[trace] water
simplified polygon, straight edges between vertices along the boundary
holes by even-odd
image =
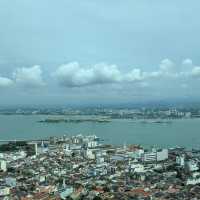
[[[145,146],[149,146],[156,145],[160,147],[180,146],[184,146],[190,148],[194,147],[195,148],[200,147],[200,119],[189,119],[175,120],[169,124],[161,124],[149,123],[145,124],[128,120],[114,120],[109,123],[95,123],[91,122],[77,123],[61,123],[55,124],[37,123],[37,121],[45,118],[48,116],[30,115],[32,116],[14,115],[0,115],[0,140],[15,139],[33,139],[46,138],[50,136],[56,136],[80,134],[86,135],[91,134],[95,134],[103,139],[105,139],[106,143],[119,144],[127,143],[128,144],[141,144]]]

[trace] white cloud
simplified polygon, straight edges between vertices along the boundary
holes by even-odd
[[[163,61],[162,59],[160,66],[160,70],[164,73],[170,73],[174,71],[175,65],[172,61],[168,59],[164,59]]]
[[[13,85],[13,81],[10,79],[5,77],[1,77],[0,75],[0,88],[9,87]]]
[[[67,64],[59,66],[58,69],[53,74],[57,79],[60,84],[67,87],[78,87],[90,85],[101,84],[113,84],[127,82],[136,82],[141,81],[145,79],[145,74],[141,69],[137,68],[132,69],[130,72],[123,72],[115,65],[110,65],[103,63],[98,64],[88,67],[80,66],[79,62],[72,62]]]
[[[78,62],[73,62],[59,66],[54,75],[57,79],[61,85],[68,87],[80,87],[89,85],[102,84],[115,83],[113,84],[120,83],[127,83],[142,82],[146,82],[150,80],[165,79],[166,81],[172,79],[179,79],[191,77],[191,78],[195,77],[200,76],[200,67],[193,66],[192,60],[188,59],[183,60],[182,65],[190,65],[190,68],[181,68],[169,59],[163,59],[160,64],[157,71],[143,71],[139,68],[134,68],[130,71],[124,72],[115,65],[110,65],[103,63],[94,65],[89,67],[85,67],[81,66]]]
[[[195,66],[195,68],[194,66],[191,72],[191,75],[194,77],[199,77],[200,79],[200,67],[199,66]]]
[[[182,70],[181,74],[185,76],[185,77],[194,78],[200,78],[200,66],[198,66],[194,65],[192,60],[190,59],[184,59],[182,63],[184,67]]]
[[[91,69],[94,79],[94,83],[109,83],[118,82],[122,80],[122,75],[120,71],[116,65],[99,64],[93,66]]]
[[[108,65],[101,63],[102,64],[97,64],[91,67],[83,67],[79,65],[80,64],[76,62],[73,62],[66,64],[59,67],[54,74],[54,76],[58,79],[59,83],[65,86],[70,87],[85,86],[87,85],[98,84],[113,83],[120,82],[122,79],[121,73],[116,65]]]
[[[191,78],[200,77],[200,67],[198,66],[193,65],[193,61],[191,59],[187,58],[182,61],[182,67],[181,67],[173,62],[171,60],[167,59],[162,60],[159,68],[157,71],[149,72],[144,72],[145,76],[145,78],[164,78],[169,79],[173,78],[176,79],[187,78]]]
[[[172,61],[169,59],[165,59],[161,61],[159,68],[159,70],[154,72],[151,72],[149,76],[155,78],[161,77],[164,78],[178,78],[181,74],[180,75],[180,70],[176,64]]]
[[[145,72],[145,77],[148,78],[158,78],[163,76],[163,73],[160,71],[155,71],[151,72]]]
[[[184,59],[182,63],[183,66],[189,67],[193,66],[193,61],[191,59],[187,58],[188,59]]]
[[[130,82],[135,81],[140,81],[144,79],[145,77],[145,76],[141,70],[142,69],[137,68],[133,69],[130,73],[128,73],[123,76],[123,80],[126,81]]]
[[[109,84],[113,85],[115,84],[122,85],[125,83],[136,83],[142,87],[146,87],[152,84],[159,84],[159,81],[165,81],[166,83],[171,81],[171,79],[176,80],[191,80],[195,78],[200,77],[200,67],[193,65],[192,59],[186,59],[182,61],[182,66],[191,66],[186,68],[180,68],[173,62],[169,59],[165,59],[161,61],[161,62],[157,69],[157,70],[148,71],[144,71],[140,68],[134,68],[129,71],[124,71],[116,65],[110,65],[105,63],[101,63],[89,66],[83,66],[76,62],[72,62],[59,66],[53,75],[59,83],[61,85],[67,87],[79,87],[96,85]],[[37,65],[29,68],[24,67],[16,69],[13,73],[13,80],[4,77],[0,77],[0,87],[4,86],[14,85],[21,86],[27,88],[35,88],[40,87],[45,85],[43,78],[43,73],[41,67]]]
[[[21,68],[15,69],[17,70],[13,73],[13,77],[16,83],[24,87],[30,88],[34,88],[44,86],[45,84],[42,77],[42,71],[40,66],[36,65],[35,66],[28,68],[23,67]]]

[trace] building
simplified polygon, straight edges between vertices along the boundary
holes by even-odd
[[[87,143],[87,147],[90,148],[94,148],[98,146],[97,141],[90,141]]]
[[[95,159],[95,155],[91,149],[87,149],[83,150],[84,157],[85,157],[89,159]]]
[[[144,173],[145,172],[144,165],[140,164],[131,164],[130,166],[131,170],[132,170],[137,173]]]
[[[143,161],[146,162],[153,162],[157,161],[157,152],[145,152],[143,156]]]
[[[184,167],[185,163],[185,155],[180,155],[182,156],[176,156],[176,164],[177,164],[182,167]]]
[[[162,161],[169,159],[168,158],[168,149],[164,149],[158,150],[154,149],[150,152],[144,152],[143,157],[143,161],[146,162],[154,162],[159,161],[157,162]]]
[[[71,155],[72,153],[72,151],[69,144],[65,144],[64,149],[65,154],[67,155]]]
[[[193,185],[200,184],[200,178],[188,178],[186,182],[186,185]]]
[[[5,180],[6,185],[12,188],[16,187],[17,184],[16,179],[17,178],[7,177]]]
[[[97,157],[96,162],[98,163],[96,164],[100,164],[104,163],[104,157]]]
[[[1,186],[0,187],[0,200],[2,196],[3,197],[6,196],[10,194],[10,188],[9,187]]]
[[[157,153],[157,161],[163,161],[168,159],[168,149],[161,149],[163,150],[158,150]]]
[[[6,172],[7,170],[7,164],[5,159],[1,159],[0,162],[0,171]]]
[[[198,163],[193,160],[189,160],[191,161],[187,161],[185,165],[186,169],[191,172],[199,170]]]
[[[144,153],[144,149],[136,149],[133,153],[133,157],[136,159],[141,159]]]

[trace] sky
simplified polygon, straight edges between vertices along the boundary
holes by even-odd
[[[199,10],[200,0],[170,0],[166,1],[154,0],[108,0],[58,0],[0,0],[0,105],[40,105],[50,105],[114,104],[156,101],[168,99],[200,100],[200,58],[199,54],[200,44],[200,15]]]

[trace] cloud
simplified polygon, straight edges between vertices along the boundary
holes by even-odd
[[[94,66],[86,67],[82,66],[77,62],[73,62],[59,66],[57,70],[53,73],[53,75],[58,81],[60,85],[68,87],[79,87],[91,85],[104,84],[113,84],[126,82],[127,83],[141,81],[145,79],[145,73],[143,73],[141,69],[137,68],[133,68],[130,72],[123,72],[119,69],[117,65],[111,65],[103,63],[92,65]]]
[[[164,73],[170,73],[174,71],[175,65],[170,59],[165,59],[161,61],[160,66],[160,70]]]
[[[199,66],[195,66],[195,68],[194,66],[191,72],[191,75],[194,77],[200,78],[200,67]]]
[[[97,64],[90,68],[90,69],[93,79],[92,78],[92,83],[98,84],[99,83],[111,83],[120,82],[122,79],[122,75],[120,71],[116,65],[109,65],[102,63],[101,64]]]
[[[13,85],[13,81],[10,79],[5,77],[1,77],[0,75],[0,88],[2,88],[9,87]]]
[[[69,87],[78,87],[82,86],[98,84],[113,83],[120,82],[122,78],[121,73],[116,65],[108,65],[103,63],[94,65],[95,66],[89,67],[84,67],[80,66],[78,62],[73,62],[66,64],[59,67],[54,74],[54,75],[58,80],[61,85]]]
[[[145,74],[140,70],[142,69],[136,68],[134,69],[128,73],[123,76],[123,80],[126,81],[131,82],[136,81],[140,81],[144,79],[145,78]]]
[[[145,76],[145,78],[162,78],[169,79],[174,78],[178,80],[178,79],[187,78],[193,78],[200,77],[200,67],[194,65],[192,60],[188,58],[182,61],[182,66],[176,64],[172,61],[169,59],[165,59],[161,61],[159,68],[157,71],[149,72],[144,72]]]
[[[35,66],[28,68],[23,67],[21,68],[17,68],[13,74],[13,78],[18,85],[29,88],[35,88],[40,87],[45,85],[45,84],[42,77],[42,71],[40,66],[36,65]]]
[[[57,70],[53,73],[60,85],[68,87],[81,87],[90,85],[105,84],[117,84],[128,83],[143,82],[147,82],[150,80],[154,80],[163,79],[168,80],[173,79],[192,78],[200,76],[200,67],[194,66],[191,59],[187,59],[183,60],[182,65],[187,66],[191,66],[186,68],[184,67],[182,68],[169,59],[165,59],[161,61],[161,62],[157,70],[153,71],[142,71],[141,68],[134,68],[130,71],[124,72],[116,65],[110,65],[103,63],[98,64],[88,67],[82,66],[77,62],[72,62],[59,66]]]
[[[183,67],[184,67],[182,72],[180,73],[187,77],[192,78],[200,78],[200,66],[198,66],[194,65],[192,60],[190,59],[185,59],[185,61],[184,59],[182,63]]]
[[[188,59],[184,59],[182,63],[183,66],[189,67],[193,66],[193,61],[191,59],[187,58]]]
[[[110,64],[102,63],[97,64],[88,66],[83,66],[76,62],[72,62],[64,64],[58,67],[56,71],[53,72],[53,76],[58,82],[61,86],[68,87],[80,87],[96,85],[103,85],[107,84],[114,85],[135,84],[136,87],[140,86],[143,88],[151,86],[151,84],[163,84],[164,82],[167,84],[173,80],[180,81],[180,86],[182,82],[187,80],[191,82],[191,80],[200,77],[200,67],[194,65],[191,59],[188,58],[182,61],[181,65],[178,65],[169,59],[165,59],[161,61],[157,69],[149,71],[143,71],[140,67],[134,67],[130,70],[126,72],[124,68],[121,68],[114,64]],[[6,78],[0,76],[0,87],[6,87],[12,85],[29,89],[30,88],[37,88],[46,85],[43,79],[43,72],[40,66],[36,65],[28,68],[26,67],[17,68],[13,73],[13,79]],[[46,76],[50,78],[48,73]]]
[[[177,66],[174,62],[169,59],[163,59],[160,63],[159,67],[157,71],[147,72],[145,72],[145,78],[149,78],[153,79],[160,78],[175,78],[179,77],[180,73],[179,75],[179,70]]]
[[[119,98],[128,100],[133,99],[146,99],[175,97],[187,95],[200,96],[199,90],[200,72],[200,66],[194,64],[191,59],[186,59],[177,64],[169,59],[163,59],[158,65],[153,68],[148,66],[145,68],[134,66],[130,67],[120,66],[113,64],[100,63],[92,65],[82,65],[77,62],[72,62],[60,65],[52,71],[49,71],[53,69],[49,67],[43,71],[41,67],[36,65],[28,68],[26,67],[16,68],[10,75],[0,76],[0,88],[6,88],[1,91],[5,91],[5,95],[12,96],[12,94],[18,95],[30,96],[31,100],[34,97],[39,99],[40,97],[45,96],[47,102],[50,96],[51,96],[59,101],[69,98],[76,100],[89,98],[99,102],[108,99],[112,101]],[[44,82],[44,77],[47,82]]]

